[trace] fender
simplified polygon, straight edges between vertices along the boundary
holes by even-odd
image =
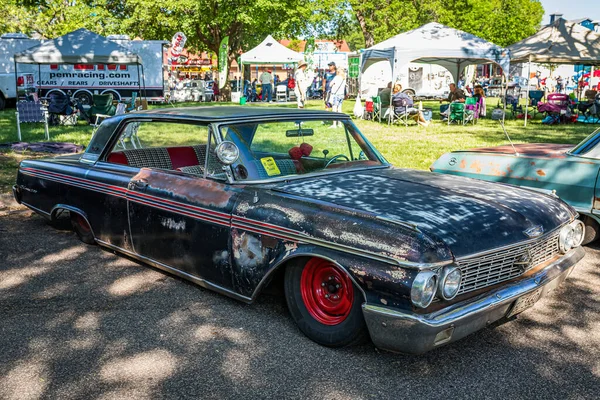
[[[64,204],[57,204],[50,210],[50,219],[53,223],[56,220],[57,214],[60,210],[66,210],[71,213],[75,213],[79,215],[84,218],[90,229],[94,239],[97,239],[92,226],[88,218],[86,213],[82,210],[76,207]]]

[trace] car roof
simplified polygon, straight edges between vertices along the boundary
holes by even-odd
[[[329,112],[322,110],[316,110],[298,109],[278,107],[240,106],[203,106],[196,107],[162,108],[158,109],[139,111],[127,114],[133,118],[144,116],[152,117],[161,116],[165,118],[189,118],[201,120],[209,122],[236,121],[242,121],[247,119],[296,118],[349,118],[347,114]]]

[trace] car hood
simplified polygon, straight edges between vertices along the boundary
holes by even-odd
[[[530,156],[556,158],[564,158],[567,152],[573,148],[573,145],[565,144],[534,143],[533,143],[526,144],[518,144],[514,145],[514,150],[512,146],[508,145],[486,148],[481,148],[469,149],[468,152],[489,153],[514,154],[516,150],[519,155]]]
[[[413,170],[389,168],[366,171],[352,172],[286,182],[277,186],[274,190],[318,201],[323,201],[399,223],[412,225],[433,239],[443,240],[449,247],[456,258],[486,250],[519,242],[530,238],[523,231],[539,225],[547,233],[573,218],[574,213],[567,204],[552,197],[507,185],[490,183],[473,179]]]

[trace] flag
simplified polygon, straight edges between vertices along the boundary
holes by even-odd
[[[178,59],[185,45],[187,38],[185,34],[181,32],[177,32],[172,38],[170,54],[168,61],[169,65],[175,65],[178,63]]]
[[[227,64],[229,48],[229,37],[227,36],[222,39],[219,48],[218,60],[219,82],[219,88],[222,89],[227,82],[228,71],[227,68]]]

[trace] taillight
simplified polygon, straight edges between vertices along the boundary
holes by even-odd
[[[23,76],[19,76],[17,79],[17,85],[19,86],[23,86],[24,84],[24,78]]]

